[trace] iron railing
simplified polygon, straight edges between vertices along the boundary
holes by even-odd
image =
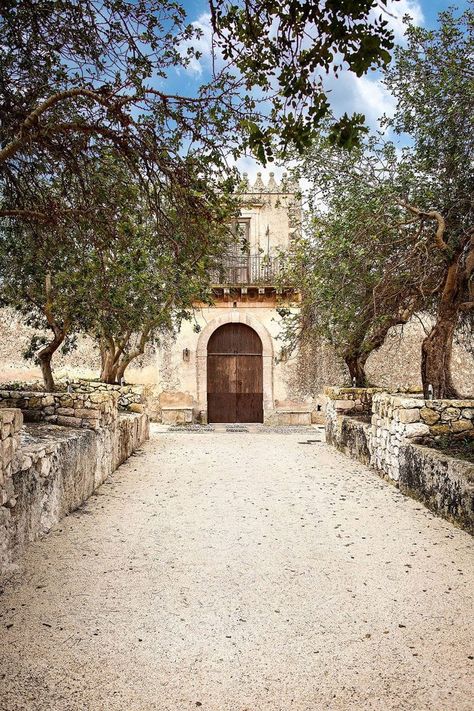
[[[211,275],[211,280],[213,284],[218,285],[230,285],[228,286],[275,284],[277,278],[280,272],[281,263],[279,257],[270,257],[264,254],[253,255],[231,256],[225,257],[220,266],[212,270]]]

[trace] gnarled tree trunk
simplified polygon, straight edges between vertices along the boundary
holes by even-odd
[[[136,347],[129,349],[129,343],[132,333],[127,333],[120,341],[116,342],[113,337],[109,336],[103,337],[100,342],[101,360],[101,371],[100,380],[105,383],[112,384],[120,383],[129,364],[136,358],[143,354],[147,343],[151,335],[153,323],[144,328],[137,340]]]
[[[365,367],[368,355],[368,354],[355,354],[344,357],[344,359],[349,371],[352,386],[355,378],[355,387],[367,387],[367,379],[365,371]]]
[[[54,336],[53,340],[40,350],[37,355],[41,369],[44,383],[46,391],[51,392],[55,392],[55,384],[51,364],[53,355],[63,342],[66,336],[66,332],[58,327],[54,327]]]
[[[457,326],[462,298],[462,284],[464,273],[456,259],[449,265],[440,300],[435,324],[424,340],[422,346],[422,356],[421,371],[424,395],[428,398],[430,385],[432,386],[434,398],[455,398],[460,397],[453,383],[451,373],[451,360],[454,334]]]

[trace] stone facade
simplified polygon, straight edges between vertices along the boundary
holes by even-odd
[[[0,394],[0,426],[2,437],[0,464],[0,573],[8,571],[10,564],[19,557],[28,543],[46,532],[65,515],[82,504],[100,484],[149,437],[149,419],[146,413],[119,413],[117,407],[118,393],[69,393],[55,394],[8,391]],[[13,403],[24,410],[13,408],[7,404]],[[27,423],[22,430],[23,415]]]
[[[432,510],[474,533],[474,465],[420,444],[416,440],[441,436],[453,437],[466,434],[474,437],[474,400],[426,400],[421,397],[394,395],[382,392],[367,391],[366,397],[362,396],[361,389],[327,388],[326,393],[328,398],[327,407],[326,434],[327,441],[349,456],[371,466],[383,476],[398,486],[400,490],[421,501]],[[364,413],[360,408],[363,400],[366,404]],[[358,411],[351,404],[357,402],[359,406]],[[370,417],[368,405],[370,401]]]

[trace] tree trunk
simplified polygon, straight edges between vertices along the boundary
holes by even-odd
[[[55,384],[51,366],[52,354],[48,352],[38,356],[39,361],[42,373],[44,385],[47,392],[55,392]]]
[[[424,340],[422,344],[422,361],[421,365],[423,390],[426,399],[429,395],[429,386],[432,386],[434,399],[439,399],[460,397],[452,381],[451,372],[451,363],[453,339],[458,317],[457,308],[449,310],[444,309],[438,315],[436,322],[428,336]]]
[[[37,356],[42,372],[45,388],[47,392],[55,392],[55,384],[51,364],[53,355],[63,342],[66,336],[66,332],[55,327],[53,340],[38,352]]]
[[[436,321],[428,336],[424,340],[422,346],[422,355],[421,372],[424,396],[429,397],[429,385],[433,387],[433,397],[437,399],[459,397],[451,378],[451,363],[453,340],[458,321],[461,299],[463,273],[460,269],[456,259],[448,268],[438,309]]]
[[[365,370],[365,366],[367,358],[367,355],[355,354],[357,355],[346,356],[344,359],[349,370],[349,371],[352,386],[355,378],[355,387],[367,387],[367,380]]]
[[[113,353],[107,348],[101,347],[101,366],[100,381],[104,383],[111,384],[116,384],[116,375],[117,365],[114,361]]]

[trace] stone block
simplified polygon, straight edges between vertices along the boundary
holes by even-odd
[[[438,424],[430,427],[430,433],[436,435],[448,434],[451,430],[449,424]]]
[[[35,467],[39,474],[44,477],[48,475],[51,469],[52,461],[51,457],[44,457],[39,459]]]
[[[447,407],[441,414],[441,421],[446,422],[458,419],[461,414],[461,409],[454,407]]]
[[[431,425],[435,424],[440,418],[440,413],[435,410],[425,406],[425,407],[421,408],[420,413],[421,418],[426,424]]]
[[[57,424],[61,426],[78,427],[82,426],[81,425],[81,419],[79,418],[68,416],[58,416],[57,419]]]
[[[406,425],[405,432],[405,437],[409,439],[424,436],[429,434],[430,430],[429,426],[421,422],[415,423],[410,423]]]
[[[334,406],[336,410],[342,410],[344,411],[349,410],[354,408],[354,402],[355,401],[346,399],[342,400],[334,400]]]
[[[79,418],[94,419],[100,419],[101,414],[100,410],[96,409],[88,408],[78,408],[73,411],[75,416]]]
[[[420,421],[420,411],[417,407],[412,409],[399,409],[398,413],[398,417],[399,421],[405,424],[414,423]]]
[[[87,419],[85,418],[81,420],[81,427],[86,428],[95,429],[99,429],[101,425],[101,420],[98,418],[94,418],[96,419],[91,418]]]
[[[74,408],[68,407],[58,407],[56,411],[58,415],[74,416],[75,412]]]
[[[7,424],[13,423],[15,418],[15,411],[12,409],[3,409],[0,413],[0,422]]]
[[[59,396],[59,400],[61,404],[61,407],[67,407],[69,408],[74,407],[74,402],[73,398],[70,394],[67,394]]]
[[[473,420],[474,418],[474,408],[464,408],[461,413],[462,417],[468,419]]]
[[[452,421],[451,425],[452,431],[456,433],[471,430],[474,426],[473,422],[465,419],[460,420]]]

